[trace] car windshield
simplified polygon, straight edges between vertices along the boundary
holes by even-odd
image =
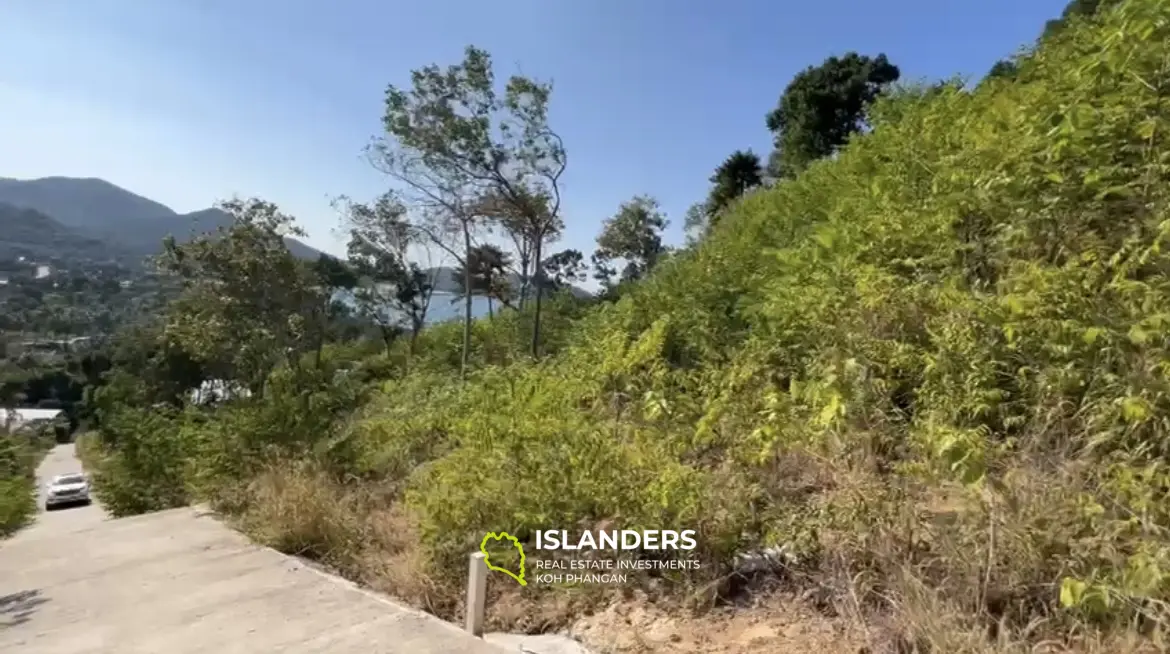
[[[64,475],[56,478],[54,483],[57,485],[67,485],[84,483],[85,479],[83,475],[77,474],[71,475]]]

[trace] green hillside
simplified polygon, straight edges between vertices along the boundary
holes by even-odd
[[[0,260],[7,261],[25,257],[28,261],[59,264],[65,262],[101,263],[133,259],[128,251],[111,246],[107,243],[74,230],[47,216],[34,210],[17,208],[11,205],[0,203]]]
[[[231,216],[216,207],[180,215],[164,205],[126,190],[102,179],[88,178],[51,177],[25,180],[0,177],[0,204],[36,212],[52,219],[57,231],[67,231],[73,240],[83,239],[87,242],[81,251],[89,256],[126,257],[128,252],[137,260],[160,252],[163,239],[170,235],[182,241],[196,234],[211,232],[231,223]],[[8,230],[0,229],[0,252],[13,247],[53,248],[62,245],[52,240],[53,231],[42,228],[15,235],[24,237],[18,241]],[[291,237],[286,239],[286,245],[295,256],[308,260],[315,260],[321,253]],[[15,217],[0,215],[0,228]]]
[[[386,445],[444,432],[451,450],[411,475],[407,500],[420,519],[425,544],[451,568],[478,534],[502,524],[525,534],[544,525],[616,518],[636,526],[695,525],[707,558],[726,562],[735,551],[786,543],[807,569],[825,572],[844,561],[849,573],[894,583],[908,570],[948,610],[984,613],[1025,627],[1035,607],[1071,604],[1066,614],[1130,619],[1170,596],[1167,481],[1170,261],[1162,247],[1170,231],[1170,106],[1164,98],[1170,22],[1164,2],[1128,2],[1100,28],[1077,27],[1054,37],[1021,67],[1017,80],[967,92],[951,87],[904,91],[875,108],[872,133],[796,178],[745,199],[697,251],[669,262],[618,304],[589,316],[564,355],[544,365],[484,371],[455,404],[447,396],[410,422],[393,413],[368,419],[366,437]]]
[[[473,324],[471,372],[458,377],[458,325],[441,325],[379,357],[333,348],[324,358],[352,362],[369,385],[334,384],[328,367],[277,369],[262,398],[209,412],[108,411],[103,443],[92,452],[105,500],[125,514],[208,497],[264,543],[318,558],[352,576],[449,617],[457,616],[467,558],[487,531],[505,530],[525,542],[540,528],[696,529],[701,569],[640,580],[662,602],[679,607],[735,598],[745,585],[731,573],[736,555],[771,546],[786,550],[785,589],[816,589],[823,601],[866,626],[869,651],[1024,652],[1046,640],[1078,651],[1122,652],[1135,639],[1156,644],[1170,612],[1170,254],[1170,5],[1159,0],[1127,0],[1092,22],[1074,16],[1006,76],[966,90],[956,83],[896,90],[872,107],[869,132],[797,175],[738,200],[697,245],[668,258],[614,301],[587,308],[561,295],[549,310],[547,357],[535,363],[525,355],[528,313]],[[529,587],[524,602],[574,606],[585,595]]]

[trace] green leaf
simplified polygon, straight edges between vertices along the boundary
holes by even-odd
[[[1107,199],[1118,199],[1132,196],[1132,190],[1127,186],[1120,185],[1107,188],[1097,193],[1096,198],[1095,199],[1099,201]]]
[[[1101,329],[1096,327],[1090,327],[1083,332],[1082,339],[1086,345],[1091,345],[1096,342],[1099,337],[1105,332]]]
[[[1122,416],[1129,422],[1139,422],[1145,419],[1149,416],[1149,409],[1148,405],[1144,399],[1140,397],[1131,396],[1125,398],[1122,402]]]
[[[1083,600],[1085,592],[1087,588],[1087,584],[1079,580],[1069,577],[1065,577],[1062,581],[1060,589],[1060,596],[1059,600],[1062,607],[1067,608],[1072,608],[1080,605]]]

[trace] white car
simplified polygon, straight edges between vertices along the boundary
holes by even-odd
[[[89,482],[83,473],[71,473],[54,477],[46,488],[46,497],[45,502],[46,510],[51,510],[56,507],[73,504],[83,504],[87,505],[91,503]]]

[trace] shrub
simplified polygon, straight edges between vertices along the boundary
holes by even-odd
[[[35,472],[39,464],[53,445],[52,426],[41,429],[24,429],[16,431],[0,430],[0,537],[8,537],[31,522],[37,511],[37,490]]]
[[[106,509],[117,517],[183,506],[189,502],[190,496],[187,486],[187,470],[192,444],[182,436],[180,418],[174,411],[162,408],[142,409],[127,407],[104,416],[100,438],[105,447],[86,455],[96,495]]]
[[[0,478],[0,538],[9,536],[30,522],[37,510],[35,482],[23,477],[14,478]]]

